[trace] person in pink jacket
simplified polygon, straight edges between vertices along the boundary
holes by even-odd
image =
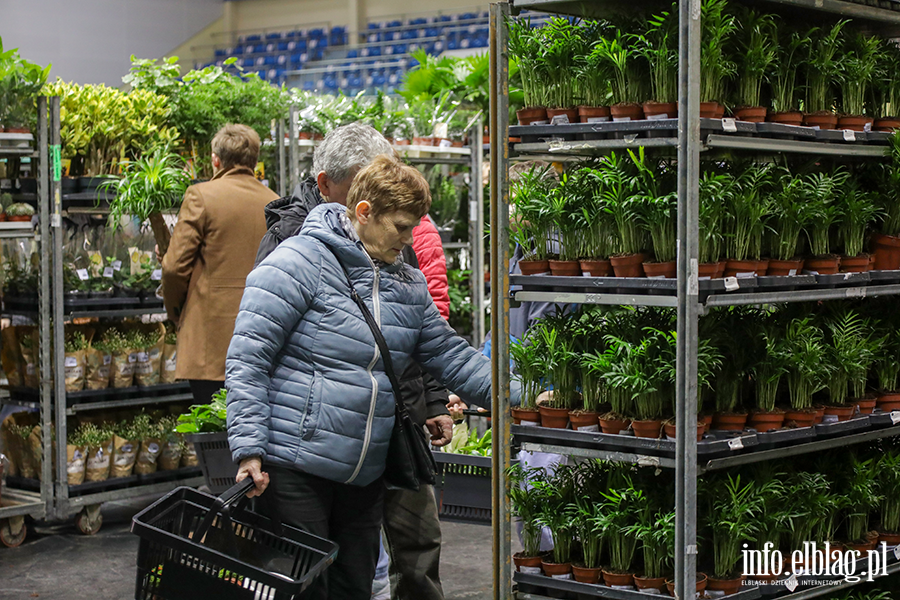
[[[413,249],[419,262],[419,266],[426,278],[429,292],[443,318],[449,320],[450,310],[449,290],[446,261],[439,232],[427,214],[413,231]]]

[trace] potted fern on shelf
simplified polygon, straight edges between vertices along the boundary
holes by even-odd
[[[749,417],[748,425],[761,433],[780,428],[785,419],[784,412],[777,409],[776,405],[780,383],[788,370],[786,366],[788,357],[786,345],[781,333],[781,328],[771,319],[764,322],[759,329],[758,338],[758,343],[761,347],[761,351],[751,371],[755,386],[756,408]]]
[[[551,221],[547,200],[555,183],[550,173],[553,167],[532,166],[528,171],[520,174],[517,180],[512,183],[510,192],[513,208],[509,235],[511,240],[523,251],[523,257],[517,264],[523,275],[549,275],[549,252]]]
[[[636,153],[629,149],[629,155],[637,170],[637,192],[630,198],[637,211],[637,217],[643,225],[647,234],[651,239],[655,261],[642,263],[645,276],[652,278],[676,278],[677,193],[673,191],[664,191],[666,184],[660,182],[673,172],[670,168],[667,172],[658,165],[649,164],[642,146]]]
[[[875,118],[865,114],[871,86],[875,77],[881,43],[878,38],[868,36],[857,32],[845,45],[843,55],[840,61],[839,81],[841,90],[842,106],[842,114],[838,121],[838,128],[856,131],[865,131],[871,128]]]
[[[582,31],[585,38],[585,52],[574,59],[576,63],[574,70],[576,87],[576,96],[581,103],[577,108],[580,123],[587,123],[608,122],[611,118],[609,106],[610,91],[610,81],[612,77],[612,71],[610,63],[601,54],[588,51],[597,41],[607,36],[609,27],[604,21],[590,21],[584,24]]]
[[[700,207],[699,212],[699,277],[703,279],[718,278],[723,276],[726,266],[726,262],[721,260],[724,254],[725,238],[723,231],[725,221],[727,217],[727,205],[729,196],[732,192],[733,177],[729,174],[715,174],[710,171],[704,171],[701,175],[699,186]]]
[[[842,33],[847,21],[838,21],[827,32],[819,28],[813,28],[809,35],[811,41],[805,63],[806,69],[806,99],[804,107],[804,125],[826,129],[836,129],[838,117],[834,112],[834,86],[841,72],[841,61]]]
[[[511,413],[515,424],[536,425],[540,424],[540,416],[537,407],[537,398],[543,390],[542,378],[544,374],[545,361],[535,340],[535,333],[539,329],[533,328],[526,332],[522,339],[510,341],[510,353],[514,366],[514,370],[512,376],[520,382],[522,391],[520,406],[511,408]]]
[[[565,468],[558,470],[550,477],[532,482],[532,487],[538,492],[541,504],[538,515],[538,522],[549,529],[554,546],[551,555],[542,561],[542,568],[545,575],[560,579],[571,579],[572,566],[571,561],[575,530],[575,515],[577,510],[574,503],[576,484],[573,471]]]
[[[880,49],[877,55],[875,73],[872,83],[873,97],[873,108],[875,119],[873,126],[874,131],[890,132],[900,128],[900,79],[895,75],[897,66],[900,62],[900,47],[893,43],[882,40]]]
[[[728,241],[728,262],[725,272],[725,277],[746,277],[756,275],[765,275],[768,268],[768,261],[761,261],[762,240],[764,232],[765,218],[768,214],[772,199],[770,191],[772,183],[772,168],[768,165],[750,167],[736,178],[733,193],[728,195],[730,217],[726,231],[726,237]]]
[[[851,376],[863,366],[864,354],[866,350],[868,324],[858,313],[852,310],[843,310],[828,320],[827,325],[829,341],[827,345],[827,361],[831,368],[827,384],[829,399],[825,412],[825,421],[845,421],[851,417],[857,405],[847,403]]]
[[[610,259],[616,277],[640,277],[644,275],[642,264],[647,257],[642,251],[644,247],[644,230],[638,218],[641,198],[633,193],[635,182],[631,163],[612,153],[598,166],[597,175],[600,184],[598,192],[601,196],[608,212],[612,216],[616,229],[616,253]]]
[[[813,394],[825,388],[830,369],[826,360],[826,347],[822,331],[811,322],[810,317],[793,319],[787,325],[784,339],[788,349],[787,378],[791,410],[786,413],[785,420],[795,422],[798,427],[811,426],[816,418],[816,412],[813,406]]]
[[[606,492],[601,492],[602,500],[601,524],[606,534],[606,541],[609,552],[609,568],[602,571],[605,585],[621,590],[633,590],[634,582],[633,562],[638,540],[635,536],[633,527],[638,521],[642,505],[648,501],[641,490],[636,489],[631,479],[625,476],[624,485],[615,487]]]
[[[884,465],[873,458],[861,460],[854,454],[850,454],[850,463],[845,471],[843,513],[846,538],[848,542],[847,547],[858,552],[865,552],[875,549],[878,534],[870,530],[870,516],[884,500],[884,495],[878,487],[878,473],[876,468]]]
[[[838,228],[839,237],[843,245],[844,252],[840,260],[840,272],[862,272],[870,270],[871,264],[870,255],[863,252],[868,227],[880,214],[880,210],[875,201],[873,194],[862,189],[859,183],[853,179],[849,179],[842,188],[838,201],[842,206],[841,211],[841,218]]]
[[[575,68],[577,57],[585,53],[585,41],[580,27],[565,17],[553,17],[544,26],[539,29],[540,35],[541,52],[538,59],[546,79],[547,89],[547,117],[551,124],[566,124],[578,122],[578,113],[575,105],[573,72]]]
[[[558,243],[558,255],[556,259],[550,259],[549,264],[551,275],[577,277],[581,276],[581,268],[578,260],[581,256],[583,232],[580,228],[582,214],[578,205],[583,197],[579,192],[580,183],[577,175],[573,176],[568,173],[563,173],[560,178],[560,184],[553,189],[548,199],[548,210],[553,223]]]
[[[761,103],[762,85],[776,57],[777,33],[774,16],[770,14],[763,14],[751,9],[743,9],[737,18],[737,64],[739,77],[737,86],[736,101],[737,105],[732,112],[738,120],[753,122],[765,122],[767,110]]]
[[[900,409],[900,386],[897,385],[900,378],[900,363],[895,359],[900,353],[900,329],[897,325],[897,319],[892,312],[888,315],[883,323],[886,333],[876,350],[874,366],[878,382],[878,394],[876,400],[876,404],[879,409],[886,412]]]
[[[591,59],[606,64],[612,75],[610,79],[611,95],[611,102],[610,111],[613,121],[631,121],[643,119],[640,92],[640,78],[637,71],[637,52],[629,36],[617,29],[613,35],[597,40],[591,51]]]
[[[573,564],[572,568],[574,580],[583,583],[598,584],[601,576],[601,566],[600,561],[605,531],[602,522],[602,506],[588,495],[581,495],[575,502],[576,512],[574,520],[576,534],[581,546],[583,562],[579,564]]]
[[[670,558],[674,554],[675,532],[675,511],[664,511],[649,503],[643,509],[640,513],[637,522],[629,528],[629,532],[641,543],[644,567],[642,576],[634,575],[634,582],[639,591],[648,594],[655,594],[664,590],[665,586],[666,576],[671,570],[672,566]]]
[[[878,462],[876,470],[878,488],[882,495],[880,506],[879,547],[882,542],[890,547],[900,545],[900,449],[893,447],[885,449]]]
[[[888,156],[890,160],[883,164],[879,173],[879,186],[881,192],[878,196],[882,210],[882,217],[881,222],[871,240],[871,248],[875,258],[873,269],[878,270],[895,270],[900,269],[900,138],[896,134],[889,137]]]
[[[598,189],[598,179],[593,169],[589,165],[573,171],[573,176],[582,182],[579,192],[581,202],[573,217],[581,242],[579,267],[585,276],[604,277],[613,274],[609,258],[614,249],[615,224]]]
[[[832,252],[832,229],[839,221],[843,206],[838,202],[837,195],[849,177],[849,173],[841,168],[831,173],[814,173],[803,177],[804,192],[810,211],[809,225],[806,230],[812,256],[804,261],[804,269],[815,274],[835,274],[839,272],[840,257]]]

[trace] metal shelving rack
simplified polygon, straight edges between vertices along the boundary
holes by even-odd
[[[579,141],[551,140],[515,144],[515,152],[556,161],[600,155],[617,148],[645,147],[677,152],[678,233],[677,274],[674,289],[648,294],[599,289],[595,292],[516,291],[514,299],[577,303],[620,304],[675,307],[677,311],[676,441],[671,458],[635,452],[605,451],[561,445],[524,443],[524,449],[551,451],[675,469],[676,489],[675,594],[677,598],[694,597],[697,551],[697,475],[703,471],[806,453],[898,434],[898,426],[829,440],[699,462],[695,432],[682,425],[691,422],[697,397],[697,337],[699,316],[712,306],[850,298],[900,294],[900,285],[858,286],[752,293],[715,293],[701,297],[698,269],[699,153],[721,149],[773,154],[789,152],[863,159],[884,156],[884,149],[874,146],[734,136],[705,131],[703,139],[699,112],[700,56],[700,2],[679,1],[679,114],[676,137],[606,139]],[[511,577],[510,511],[506,470],[510,464],[509,365],[509,239],[509,112],[508,33],[506,24],[514,10],[526,9],[588,18],[619,12],[633,13],[633,4],[625,0],[600,0],[588,3],[570,0],[511,0],[492,4],[490,28],[491,147],[499,150],[491,154],[491,242],[493,362],[493,497],[494,599],[514,598]],[[777,11],[807,14],[811,11],[849,19],[889,37],[900,35],[900,12],[838,0],[765,0]],[[781,597],[796,600],[812,599],[855,584],[844,581],[840,586],[809,587]],[[520,600],[545,598],[531,593],[519,593]],[[890,572],[900,569],[896,562]]]

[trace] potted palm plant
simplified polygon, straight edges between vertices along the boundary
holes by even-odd
[[[602,526],[602,506],[591,497],[587,495],[583,495],[576,500],[575,530],[581,546],[583,562],[572,566],[573,576],[577,582],[597,584],[601,576],[601,558],[602,544],[605,532]]]
[[[544,81],[545,74],[543,70],[544,64],[540,59],[542,51],[540,30],[532,26],[529,18],[523,19],[510,19],[508,23],[509,41],[509,49],[518,66],[518,72],[521,78],[525,108],[516,111],[519,125],[542,124],[547,124],[547,91]]]
[[[603,346],[602,333],[602,326],[597,323],[597,312],[590,310],[583,310],[573,317],[572,327],[575,345],[575,354],[572,367],[578,370],[578,378],[581,383],[582,408],[569,412],[569,419],[574,430],[594,432],[599,430],[600,407],[606,401],[606,387],[603,381],[590,367],[590,362],[585,359],[585,354],[594,349]]]
[[[632,36],[636,52],[646,61],[650,76],[650,101],[643,102],[643,113],[647,119],[677,118],[677,96],[678,92],[677,81],[678,59],[677,4],[671,9],[652,16],[646,21],[643,33]]]
[[[544,275],[549,273],[549,242],[551,223],[547,200],[554,185],[554,179],[549,175],[551,167],[532,166],[529,171],[521,173],[511,186],[511,196],[513,204],[513,214],[511,218],[510,239],[523,249],[524,257],[518,264],[523,275]]]
[[[728,264],[724,275],[730,277],[743,277],[755,275],[765,275],[768,267],[768,261],[760,261],[765,222],[772,200],[771,189],[773,177],[771,165],[762,165],[748,168],[736,178],[734,192],[727,197],[730,202],[730,220],[726,235],[728,242]]]
[[[575,364],[579,357],[574,350],[574,345],[569,329],[569,318],[566,314],[546,316],[541,320],[540,328],[541,342],[540,346],[545,355],[545,373],[553,389],[548,402],[539,403],[542,427],[565,428],[568,424],[568,413],[575,408],[577,401],[577,385]]]
[[[881,166],[880,177],[880,187],[881,191],[879,195],[882,211],[882,220],[877,233],[873,235],[871,247],[875,258],[873,269],[878,270],[895,270],[900,269],[900,137],[894,135],[889,137],[888,155],[891,160]]]
[[[829,503],[829,483],[824,473],[805,471],[794,471],[788,478],[785,486],[786,492],[785,505],[791,507],[793,514],[788,527],[789,549],[794,550],[802,549],[804,543],[812,541],[824,517],[824,509]]]
[[[635,344],[613,336],[606,336],[605,341],[614,352],[616,358],[604,376],[606,382],[612,390],[618,390],[633,401],[633,420],[631,425],[636,437],[658,438],[662,427],[661,417],[666,408],[665,396],[660,387],[659,371],[657,370],[653,355],[654,349],[654,340],[648,336]]]
[[[637,53],[631,40],[622,31],[616,30],[614,35],[597,40],[591,51],[592,60],[604,62],[611,71],[612,75],[610,82],[612,104],[610,108],[611,115],[614,121],[628,121],[639,120],[643,118],[643,113],[640,101],[640,81],[635,72],[637,59]]]
[[[879,475],[875,467],[884,466],[872,458],[861,460],[854,454],[850,454],[850,467],[844,471],[847,475],[843,488],[844,501],[843,506],[843,512],[846,537],[848,541],[848,547],[859,552],[864,552],[875,549],[877,536],[870,529],[870,515],[877,509],[885,498],[878,486]]]
[[[574,520],[577,509],[574,503],[575,497],[575,482],[572,470],[563,468],[556,471],[553,476],[546,479],[533,481],[532,485],[540,497],[541,506],[538,515],[538,522],[549,529],[554,545],[550,560],[542,560],[542,568],[545,575],[560,579],[571,579],[571,557],[575,531]]]
[[[830,319],[827,323],[829,342],[826,347],[828,363],[831,367],[827,385],[829,396],[829,402],[825,412],[825,421],[844,421],[849,419],[856,407],[855,404],[847,404],[851,376],[863,366],[861,353],[865,351],[868,326],[866,322],[856,311],[845,310]]]
[[[803,177],[803,185],[810,212],[810,221],[806,231],[809,240],[812,257],[806,259],[803,266],[806,271],[818,274],[835,274],[839,271],[840,256],[831,253],[832,235],[832,227],[838,222],[841,215],[842,206],[837,200],[837,194],[849,177],[849,173],[841,168],[831,173],[814,173]]]
[[[602,277],[611,275],[612,270],[609,258],[613,251],[615,224],[600,192],[600,181],[595,172],[589,165],[575,171],[572,177],[577,177],[582,183],[579,190],[581,201],[574,218],[581,240],[581,248],[579,265],[583,274],[589,276]]]
[[[793,421],[799,426],[811,426],[816,416],[813,406],[813,395],[825,387],[829,370],[826,360],[826,348],[822,331],[812,323],[810,317],[793,319],[787,325],[784,339],[788,349],[787,374],[789,396],[792,409],[785,414],[786,421]]]
[[[624,477],[625,484],[601,493],[602,511],[600,521],[602,527],[606,534],[606,540],[609,551],[609,568],[602,571],[604,583],[614,589],[625,590],[633,590],[634,586],[633,560],[638,541],[634,534],[633,526],[638,522],[641,508],[647,501],[642,491],[635,488],[631,479]]]
[[[900,61],[900,47],[892,43],[886,43],[882,41],[880,50],[877,55],[875,74],[872,84],[873,94],[873,107],[875,119],[873,127],[874,131],[884,131],[889,132],[900,128],[900,85],[900,80],[895,75],[895,70]]]
[[[868,226],[882,213],[876,204],[874,195],[862,189],[858,182],[853,179],[849,179],[842,189],[838,201],[843,205],[841,209],[841,219],[838,230],[839,236],[843,244],[844,250],[840,263],[840,272],[859,272],[868,271],[871,266],[870,254],[863,253]]]
[[[776,57],[777,37],[774,16],[770,14],[763,14],[751,9],[744,9],[739,15],[737,21],[737,62],[739,77],[736,96],[737,106],[732,112],[738,120],[753,122],[765,122],[767,110],[761,103],[761,88]]]
[[[579,122],[586,123],[606,122],[610,120],[610,110],[608,105],[610,96],[610,82],[612,78],[612,70],[609,61],[601,54],[588,51],[597,41],[607,36],[608,25],[602,21],[588,21],[582,29],[585,39],[585,52],[575,58],[576,64],[574,71],[577,88],[577,95],[582,103],[578,107]]]
[[[787,475],[780,467],[771,463],[759,463],[753,471],[753,479],[756,485],[756,492],[760,499],[760,509],[757,517],[758,529],[755,537],[756,541],[755,545],[757,550],[781,550],[782,539],[790,532],[790,525],[796,514],[792,506],[788,505],[788,490],[785,482]],[[770,563],[766,567],[767,574],[757,575],[756,579],[769,582],[777,578],[775,571],[781,571]]]
[[[715,174],[710,171],[704,171],[701,176],[699,184],[700,209],[699,220],[699,261],[699,275],[700,279],[721,277],[724,273],[726,265],[721,259],[724,253],[725,237],[723,233],[727,210],[728,199],[733,187],[733,177],[729,174]]]
[[[635,585],[639,591],[650,594],[662,592],[665,587],[666,575],[672,570],[671,558],[674,552],[675,530],[675,511],[657,510],[653,503],[648,503],[640,512],[637,522],[629,528],[629,532],[641,543],[644,567],[643,576],[634,575]]]
[[[742,556],[741,545],[748,541],[754,541],[758,528],[756,517],[761,509],[761,499],[752,481],[742,486],[740,475],[733,477],[729,474],[727,478],[720,481],[714,486],[712,496],[709,500],[709,522],[712,533],[712,542],[714,558],[713,576],[708,579],[707,590],[722,591],[725,595],[736,594],[743,581],[737,566]]]
[[[585,196],[579,192],[580,182],[578,176],[567,173],[563,173],[560,178],[560,184],[551,190],[551,194],[548,198],[548,209],[558,241],[558,258],[549,260],[551,276],[581,276],[581,268],[578,260],[581,256],[583,231],[580,229],[582,213],[578,205]]]
[[[636,154],[632,150],[628,151],[632,161],[637,169],[636,192],[631,199],[637,209],[637,217],[643,225],[652,242],[655,262],[642,262],[645,275],[652,278],[676,278],[677,195],[675,191],[665,191],[661,188],[668,187],[660,182],[668,173],[658,165],[649,164],[642,146]]]
[[[826,129],[835,129],[837,125],[837,117],[833,109],[833,86],[841,72],[841,62],[842,30],[847,21],[836,22],[827,32],[819,28],[812,28],[809,36],[812,41],[808,48],[808,53],[805,61],[806,67],[806,99],[804,107],[804,125]]]
[[[786,364],[788,359],[786,343],[781,334],[781,329],[776,322],[770,319],[763,323],[759,330],[759,343],[761,347],[761,352],[751,371],[755,386],[756,408],[749,417],[749,425],[761,433],[780,428],[785,418],[784,412],[776,408],[776,404],[780,382],[788,371]]]
[[[542,533],[542,526],[538,520],[542,507],[540,490],[530,487],[531,483],[542,478],[546,471],[538,468],[529,469],[517,463],[508,470],[510,486],[508,493],[513,516],[521,520],[522,524],[522,538],[523,550],[514,554],[513,558],[517,571],[532,574],[541,574],[541,562],[540,549]]]
[[[887,331],[876,351],[875,360],[875,369],[878,381],[879,392],[876,400],[876,404],[880,410],[887,412],[900,409],[900,387],[898,387],[898,378],[900,378],[900,363],[896,359],[900,352],[900,329],[896,325],[896,317],[891,313],[886,320],[886,327]]]
[[[715,380],[715,414],[713,418],[713,427],[718,430],[733,431],[743,431],[749,416],[744,406],[747,377],[752,356],[747,346],[741,339],[756,316],[755,312],[737,307],[722,312],[719,318],[715,342],[724,356],[728,356],[729,360],[723,361]]]
[[[804,262],[799,252],[800,234],[810,223],[810,204],[806,202],[802,179],[785,171],[780,175],[773,194],[768,226],[771,233],[769,239],[770,259],[767,274],[775,276],[789,276],[796,275],[802,271]]]
[[[874,117],[866,116],[865,109],[869,96],[870,88],[875,77],[881,41],[877,38],[855,33],[845,46],[843,56],[839,59],[840,69],[839,80],[841,89],[842,107],[843,112],[838,121],[838,128],[858,131],[864,131],[870,128],[874,122]]]
[[[565,124],[578,122],[578,112],[575,108],[573,71],[578,57],[584,54],[585,40],[579,26],[562,17],[553,17],[539,30],[541,49],[539,60],[542,71],[545,75],[547,87],[547,116],[552,124]]]
[[[545,361],[542,352],[535,339],[535,333],[540,329],[532,328],[525,333],[522,339],[510,341],[510,355],[515,367],[513,377],[519,381],[521,385],[522,392],[520,406],[511,408],[511,413],[516,424],[535,425],[540,424],[540,417],[537,407],[537,398],[543,390],[542,378],[544,374]]]
[[[614,363],[617,359],[617,349],[613,347],[607,347],[604,351],[595,353],[587,352],[582,355],[582,360],[587,370],[601,382],[604,387],[611,408],[609,412],[602,414],[599,418],[599,423],[603,433],[618,434],[629,427],[630,419],[626,416],[630,413],[633,403],[631,398],[624,390],[611,386],[606,379],[612,372]]]
[[[900,449],[896,448],[886,449],[878,460],[878,465],[875,471],[877,475],[878,488],[882,495],[880,507],[879,546],[882,541],[889,546],[895,546],[900,544]]]
[[[798,73],[805,62],[806,50],[811,41],[807,33],[788,27],[785,23],[778,26],[777,43],[775,50],[775,58],[770,67],[769,80],[771,88],[771,111],[768,117],[768,121],[791,125],[802,125],[803,115],[799,110],[798,83]]]
[[[725,99],[726,82],[737,73],[737,65],[725,51],[737,30],[736,18],[728,12],[725,0],[703,0],[701,6],[701,30],[700,99],[700,117],[721,118],[724,114],[725,108],[722,103]]]
[[[617,230],[617,253],[609,258],[616,277],[640,277],[644,275],[642,264],[647,256],[642,253],[644,246],[644,231],[638,219],[640,198],[633,193],[635,180],[628,162],[611,153],[607,159],[597,168],[597,176],[600,182],[599,191],[607,212],[611,215]]]

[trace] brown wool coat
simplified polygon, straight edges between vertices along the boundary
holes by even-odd
[[[220,172],[210,181],[191,186],[187,189],[168,250],[162,261],[162,277],[164,302],[169,318],[178,324],[176,377],[180,379],[225,380],[225,355],[231,340],[247,276],[252,269],[259,244],[266,231],[264,208],[266,204],[277,198],[276,194],[259,183],[249,168],[237,167],[225,172]]]

